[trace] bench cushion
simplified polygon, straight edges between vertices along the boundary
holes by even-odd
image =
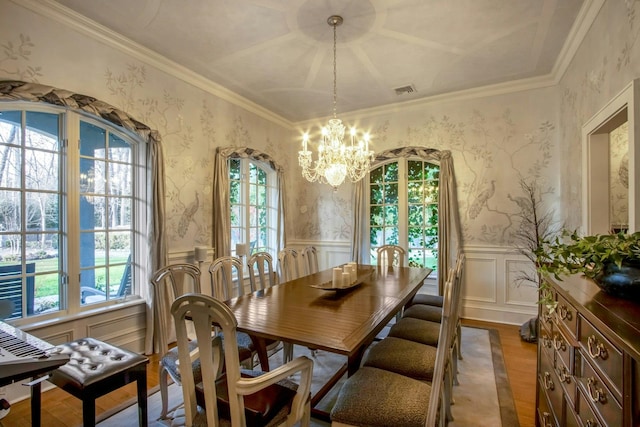
[[[331,420],[337,422],[356,426],[421,427],[425,426],[427,411],[431,390],[431,386],[427,383],[412,379],[399,374],[367,366],[361,368],[353,375],[346,380],[339,393],[335,404],[331,412]]]
[[[50,380],[58,386],[76,395],[85,388],[139,365],[148,363],[148,358],[142,355],[112,345],[92,338],[84,338],[57,346],[61,353],[70,355],[70,361],[53,372]],[[75,389],[76,393],[71,392]]]
[[[422,381],[432,381],[435,367],[436,347],[430,346],[399,338],[391,337],[387,337],[371,347],[364,359],[363,365],[382,369],[404,375]]]

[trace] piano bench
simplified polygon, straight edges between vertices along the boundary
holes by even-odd
[[[61,353],[71,355],[68,363],[53,371],[49,381],[79,399],[83,401],[83,426],[95,426],[95,399],[132,382],[137,381],[138,419],[140,427],[147,426],[147,391],[146,368],[149,361],[147,357],[109,344],[92,338],[84,338],[57,346]]]

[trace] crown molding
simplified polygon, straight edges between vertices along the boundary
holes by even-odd
[[[193,86],[242,108],[275,124],[291,129],[316,123],[329,117],[322,117],[295,122],[288,120],[171,60],[69,9],[53,0],[9,0],[39,14],[61,23],[66,26],[152,66]],[[383,115],[409,109],[414,110],[436,103],[462,101],[550,87],[558,84],[566,71],[589,29],[606,0],[586,0],[576,20],[551,72],[547,75],[484,86],[422,98],[342,113],[341,116],[348,119],[361,118],[365,116]]]
[[[293,127],[292,122],[204,77],[175,62],[170,60],[154,51],[134,42],[127,38],[87,18],[52,0],[9,0],[17,4],[43,16],[54,20],[76,31],[158,69],[174,77],[230,103],[246,110],[271,122],[289,129]]]
[[[578,16],[557,59],[552,72],[554,81],[557,85],[563,77],[581,44],[596,18],[599,12],[606,0],[586,0],[579,12]]]

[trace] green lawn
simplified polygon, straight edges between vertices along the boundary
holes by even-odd
[[[55,273],[41,275],[37,275],[35,279],[35,297],[37,298],[55,295],[59,295],[59,290],[58,258],[47,258],[38,260],[28,261],[30,263],[35,261],[35,269],[36,273],[50,271]],[[112,282],[116,282],[112,288],[115,287],[112,291],[117,291],[117,286],[119,286],[119,281],[125,269],[124,265],[111,269],[111,275],[115,274],[117,279],[112,278]],[[104,290],[104,285],[106,282],[105,269],[98,269],[96,273],[95,282],[102,285],[95,286],[99,289]],[[121,256],[112,256],[110,259],[112,263],[125,263],[128,257],[128,253]],[[105,262],[105,257],[99,257],[95,259],[98,266]],[[16,261],[1,261],[0,265],[7,265],[16,264]]]

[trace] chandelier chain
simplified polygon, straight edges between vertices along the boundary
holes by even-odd
[[[333,27],[333,115],[334,119],[337,118],[337,47],[336,49],[337,41],[336,28],[338,24],[335,20],[332,25]]]

